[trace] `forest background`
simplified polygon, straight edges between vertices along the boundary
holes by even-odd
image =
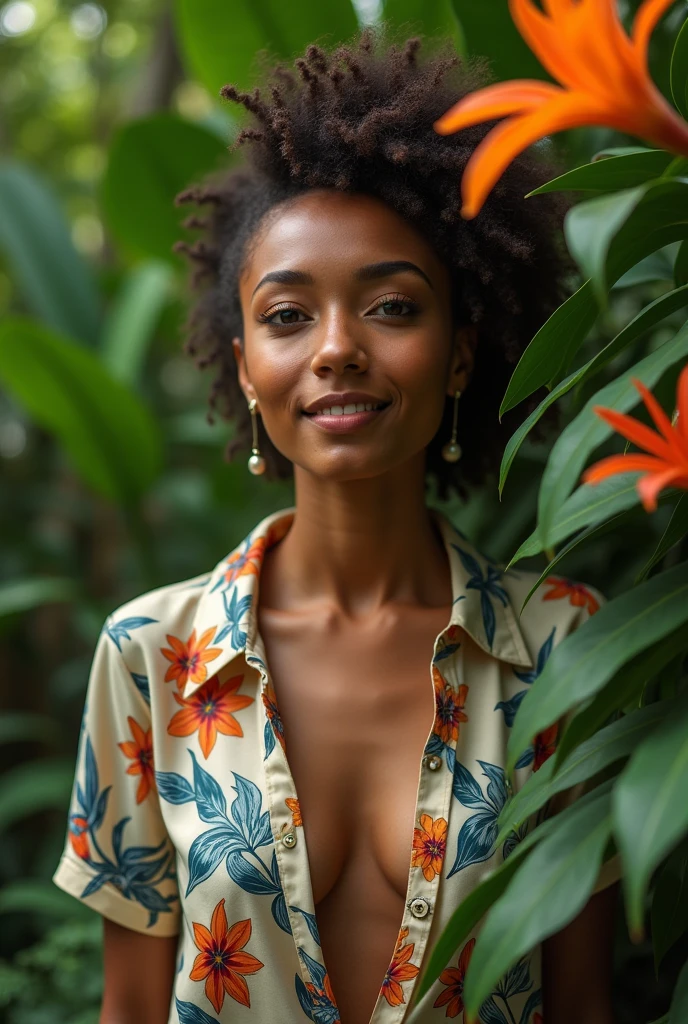
[[[0,827],[0,1019],[12,1024],[96,1024],[102,983],[100,963],[101,919],[52,885],[50,878],[62,851],[81,712],[92,654],[102,622],[116,606],[145,590],[196,575],[218,562],[264,514],[292,503],[291,487],[251,477],[243,460],[228,466],[221,456],[231,428],[205,418],[208,381],[181,351],[187,268],[171,245],[186,235],[172,197],[188,184],[231,159],[227,148],[240,125],[217,94],[226,81],[249,87],[255,54],[265,48],[278,57],[292,57],[317,38],[344,42],[360,24],[384,20],[396,27],[452,38],[458,52],[486,55],[496,80],[549,77],[517,33],[503,0],[298,0],[286,5],[275,0],[113,0],[101,3],[11,0],[0,7]],[[522,444],[500,501],[497,480],[467,503],[443,506],[477,546],[497,561],[507,562],[535,527],[540,478],[555,437],[542,444]],[[612,600],[631,586],[664,536],[674,508],[666,501],[650,517],[639,507],[568,553],[556,571],[593,584]],[[620,901],[615,960],[615,1001],[619,1024],[644,1024],[666,1012],[678,972],[688,953],[685,934],[656,965],[651,936],[631,945]],[[582,361],[617,335],[642,308],[668,291],[679,243],[671,243],[616,281],[581,350]],[[652,326],[597,376],[562,398],[565,425],[598,388],[673,336],[685,313]],[[602,127],[563,132],[536,145],[546,155],[551,146],[572,169],[607,147],[637,145],[637,141]],[[661,92],[670,96],[670,54],[687,9],[677,3],[651,37],[650,70]],[[620,3],[622,21],[629,25],[638,3]],[[542,553],[522,565],[544,570]],[[688,901],[683,875],[674,898]],[[676,373],[664,383],[666,397],[674,391]],[[9,337],[20,362],[7,357]]]

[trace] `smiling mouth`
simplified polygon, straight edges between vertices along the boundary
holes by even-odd
[[[391,403],[352,403],[341,406],[334,405],[330,407],[325,407],[314,412],[310,413],[304,411],[304,415],[311,417],[336,416],[347,416],[365,412],[380,411]]]

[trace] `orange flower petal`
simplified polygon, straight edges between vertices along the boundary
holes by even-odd
[[[560,87],[535,80],[524,80],[497,83],[469,94],[461,99],[436,121],[432,127],[440,134],[449,134],[489,119],[525,112],[563,92]]]
[[[205,987],[205,993],[218,1015],[221,1011],[224,1000],[224,987],[222,973],[218,968],[213,968],[207,976]]]
[[[461,186],[463,201],[461,216],[468,220],[477,215],[487,196],[510,163],[531,144],[547,135],[570,128],[598,122],[603,119],[600,104],[579,93],[562,92],[559,96],[530,113],[507,118],[491,130],[479,143],[468,160],[462,177]]]
[[[207,952],[211,953],[214,947],[213,940],[211,933],[204,925],[194,922],[193,921],[194,940],[197,947],[203,952]]]
[[[666,464],[663,460],[647,455],[615,455],[604,458],[586,470],[582,477],[584,484],[595,484],[615,474],[640,471],[647,472],[655,472],[664,468]]]
[[[212,915],[210,928],[211,934],[216,944],[220,944],[224,939],[227,933],[228,924],[224,905],[225,901],[223,897],[215,907]]]
[[[227,937],[227,948],[231,951],[242,949],[250,939],[252,927],[250,918],[234,923],[228,933],[225,925],[225,930]]]
[[[231,954],[230,963],[232,970],[236,971],[242,974],[252,974],[261,969],[264,965],[258,958],[247,952],[240,950]]]
[[[189,978],[194,981],[203,981],[207,976],[208,972],[212,969],[213,963],[213,959],[211,954],[207,952],[201,952],[196,956]]]
[[[675,446],[676,442],[676,435],[669,418],[653,394],[640,380],[633,378],[632,382],[641,395],[644,403],[657,429],[667,442],[670,447]]]
[[[688,363],[680,373],[677,389],[677,401],[676,405],[678,413],[678,421],[675,428],[686,445],[688,445]]]
[[[222,974],[222,980],[225,991],[234,999],[241,1004],[246,1006],[250,1006],[250,997],[247,983],[240,975],[232,971]]]
[[[635,15],[631,30],[631,39],[639,62],[639,66],[644,72],[647,68],[647,53],[650,37],[658,21],[669,7],[673,4],[675,0],[644,0]]]
[[[639,480],[636,486],[646,512],[654,512],[657,507],[657,499],[661,490],[678,480],[683,474],[681,467],[671,467],[662,472],[650,474]]]
[[[202,720],[198,728],[198,737],[200,746],[205,758],[207,759],[215,745],[217,737],[217,729],[212,718],[208,716]]]
[[[199,726],[199,714],[195,709],[185,708],[175,714],[168,725],[167,730],[168,734],[176,736],[187,736],[192,734]]]

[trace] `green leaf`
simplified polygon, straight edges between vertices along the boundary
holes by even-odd
[[[180,225],[189,212],[174,206],[175,195],[205,175],[231,163],[225,144],[212,132],[169,113],[160,113],[150,117],[126,123],[116,134],[110,148],[109,160],[102,184],[102,204],[107,223],[113,233],[132,254],[171,262],[178,268],[181,264],[180,257],[171,251],[175,241],[191,238],[189,232]]]
[[[606,345],[586,363],[568,376],[547,395],[540,404],[519,427],[509,440],[505,449],[500,469],[499,491],[500,497],[510,468],[521,445],[530,431],[550,406],[575,386],[592,377],[607,365],[616,355],[669,315],[688,304],[688,283],[662,295],[648,304]]]
[[[244,89],[256,85],[256,53],[267,48],[275,58],[290,59],[303,53],[308,44],[318,42],[329,46],[349,40],[357,32],[358,22],[350,0],[330,0],[325,4],[313,3],[309,0],[293,0],[288,5],[275,0],[236,0],[232,3],[219,4],[212,0],[176,0],[175,11],[178,37],[190,76],[197,79],[216,97],[223,84],[232,83]]]
[[[668,552],[685,537],[688,532],[688,497],[681,494],[673,510],[671,517],[655,550],[650,558],[636,578],[636,583],[641,581],[647,577],[654,566],[663,559]]]
[[[637,939],[643,935],[644,897],[651,874],[688,828],[688,701],[684,697],[681,707],[673,712],[670,717],[639,746],[618,780],[613,793],[614,832],[624,865],[624,889],[627,919],[631,935]],[[660,577],[655,577],[636,589],[637,593]]]
[[[70,601],[74,599],[77,594],[77,588],[74,582],[69,579],[54,577],[44,578],[27,578],[10,581],[0,584],[0,618],[23,612],[48,603]],[[2,374],[2,360],[0,347],[0,378]]]
[[[418,980],[415,992],[414,1002],[418,1002],[431,986],[467,937],[488,910],[502,894],[523,857],[533,846],[564,825],[572,818],[577,821],[582,810],[608,793],[611,785],[605,783],[595,791],[585,794],[573,805],[564,809],[554,817],[542,821],[514,848],[508,857],[493,870],[487,871],[477,887],[469,891],[452,914],[433,948],[425,971]]]
[[[688,620],[688,562],[657,575],[603,605],[600,610],[554,648],[542,672],[530,687],[517,712],[509,741],[507,771],[512,772],[516,761],[537,733],[559,720],[566,711],[597,693],[618,670],[635,655],[680,627]]]
[[[638,404],[640,398],[631,378],[637,378],[650,389],[658,382],[665,371],[688,354],[688,322],[686,322],[673,338],[638,362],[591,397],[582,410],[559,436],[551,450],[539,490],[537,530],[543,547],[547,549],[555,543],[552,529],[556,517],[578,479],[590,453],[612,435],[613,428],[594,413],[594,406],[603,406],[625,413]]]
[[[568,498],[556,513],[550,535],[552,548],[578,530],[595,525],[638,504],[639,500],[636,488],[640,473],[628,473],[603,481],[596,485],[582,485]],[[542,551],[544,547],[537,529],[524,541],[510,561],[509,568],[523,558],[532,556]]]
[[[520,825],[547,803],[552,796],[593,777],[607,767],[630,755],[645,736],[660,724],[670,712],[666,703],[660,702],[626,715],[603,728],[581,744],[558,766],[553,757],[549,758],[538,771],[534,772],[521,789],[504,807],[499,818],[501,829],[496,841],[497,848],[512,830],[517,830]]]
[[[466,41],[452,0],[424,0],[423,4],[419,4],[417,0],[385,0],[382,7],[381,20],[395,28],[403,26],[406,36],[417,33],[427,37],[440,37],[444,39],[451,39],[457,52],[462,54],[466,54]]]
[[[674,281],[674,263],[677,247],[676,243],[672,243],[642,259],[638,263],[619,278],[612,287],[614,291],[639,285],[659,281]],[[677,285],[687,283],[676,281]]]
[[[676,942],[688,929],[688,851],[684,845],[675,851],[659,871],[653,895],[651,913],[651,931],[655,963],[655,970],[657,974],[663,958]]]
[[[489,55],[490,69],[497,81],[515,78],[532,78],[552,80],[516,28],[506,3],[478,3],[473,0],[452,0],[466,40],[466,52],[470,54]]]
[[[16,163],[4,163],[0,168],[0,245],[28,306],[34,314],[52,328],[71,335],[80,341],[92,345],[97,341],[101,313],[96,284],[89,266],[74,246],[66,220],[55,197],[47,184],[28,168]]]
[[[678,286],[688,283],[688,239],[681,242],[674,264],[674,283]]]
[[[40,879],[22,879],[6,886],[0,890],[0,914],[15,913],[35,913],[58,918],[89,917],[93,915],[93,911],[77,901],[67,893],[55,886],[52,882]]]
[[[570,720],[557,746],[557,750],[550,760],[557,766],[581,743],[606,724],[614,713],[621,711],[641,695],[647,683],[653,679],[672,661],[688,649],[688,640],[685,629],[681,627],[675,632],[634,657]]]
[[[688,1018],[688,962],[686,962],[683,967],[679,975],[674,991],[668,1019],[668,1024],[684,1024]]]
[[[5,772],[0,780],[0,834],[18,821],[38,812],[56,808],[63,809],[67,807],[73,782],[74,766],[72,760],[60,759],[46,759],[27,762]]]
[[[166,264],[155,262],[145,262],[132,270],[125,280],[109,311],[105,322],[101,347],[102,360],[114,377],[132,386],[138,381],[143,363],[161,313],[169,297],[173,276],[171,268]]]
[[[597,800],[580,807],[540,842],[514,875],[501,898],[488,913],[474,948],[465,981],[464,1002],[470,1015],[477,1015],[480,1006],[489,996],[493,987],[510,967],[545,938],[563,928],[583,909],[593,891],[610,833],[611,824],[609,795],[605,794]]]
[[[683,23],[675,41],[670,62],[670,85],[672,97],[679,112],[684,118],[688,118],[688,19]]]
[[[60,733],[57,723],[46,716],[32,712],[8,711],[0,714],[0,745],[8,743],[16,743],[38,742],[51,743],[55,741]]]
[[[557,309],[533,338],[515,368],[500,409],[500,416],[546,383],[551,387],[567,369],[596,319],[598,311],[591,280],[587,281]],[[642,259],[654,252],[684,238],[688,229],[688,218],[684,212],[688,207],[688,180],[659,180],[651,185],[634,211],[611,241],[606,264],[606,279],[611,287],[627,271]]]
[[[672,158],[671,154],[662,150],[638,149],[628,154],[616,155],[596,160],[568,171],[526,194],[525,198],[547,192],[567,190],[575,190],[601,192],[615,191],[635,187],[659,176],[665,171]]]
[[[567,212],[564,224],[564,232],[569,250],[581,269],[583,276],[590,279],[600,305],[605,307],[607,291],[606,266],[609,248],[613,239],[645,196],[648,186],[644,184],[623,191],[597,197],[578,204]]]
[[[159,474],[162,460],[159,428],[146,407],[129,389],[111,376],[93,353],[29,320],[13,317],[0,325],[0,380],[40,425],[53,432],[63,444],[75,466],[88,484],[106,498],[132,505]]]

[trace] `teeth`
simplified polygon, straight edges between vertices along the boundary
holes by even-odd
[[[351,403],[344,406],[337,406],[327,407],[317,410],[315,414],[326,416],[349,415],[357,412],[377,410],[382,406],[371,403]]]
[[[371,403],[366,403],[364,407],[365,411],[371,411],[374,407],[375,406]]]
[[[343,414],[352,414],[356,412],[357,408],[355,403],[344,405],[343,410]]]

